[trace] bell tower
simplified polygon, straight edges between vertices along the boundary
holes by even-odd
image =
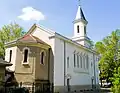
[[[73,41],[75,41],[80,44],[84,46],[89,48],[90,46],[89,42],[90,40],[87,36],[86,30],[88,22],[85,17],[80,3],[80,0],[79,1],[78,10],[77,11],[75,20],[73,21],[74,27],[74,34],[72,38]]]

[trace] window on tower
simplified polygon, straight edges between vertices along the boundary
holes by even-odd
[[[86,34],[86,26],[84,26],[84,34]]]
[[[77,33],[79,33],[79,25],[77,25]]]

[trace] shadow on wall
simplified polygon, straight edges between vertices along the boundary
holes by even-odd
[[[14,72],[9,70],[8,68],[5,72],[5,86],[4,84],[5,87],[18,86],[18,83],[15,77]]]
[[[48,67],[48,78],[51,84],[52,82],[54,85],[54,57],[53,52],[51,48],[49,48],[49,52],[48,65],[49,69]]]

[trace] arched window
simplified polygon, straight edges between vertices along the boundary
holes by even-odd
[[[83,66],[85,70],[85,56],[83,54]]]
[[[42,51],[40,54],[40,64],[44,65],[45,64],[44,60],[45,62],[45,51]]]
[[[83,55],[84,63],[84,69],[87,69],[87,64],[88,66],[87,59],[87,54],[85,54]]]
[[[28,59],[27,61],[28,57],[28,49],[24,49],[24,61],[22,62],[27,63]]]
[[[77,53],[77,66],[79,69],[79,55]]]
[[[86,63],[86,67],[88,70],[89,66],[89,58],[87,54]]]
[[[77,33],[79,33],[79,25],[77,25]]]
[[[28,59],[29,57],[30,52],[31,54],[30,49],[29,47],[24,47],[22,51],[23,58],[22,63],[22,64],[26,64],[25,65],[29,63]]]
[[[69,68],[69,57],[67,57],[67,68]]]
[[[84,34],[86,34],[86,26],[84,26]]]
[[[80,55],[80,65],[82,69],[82,64],[83,66],[82,61],[83,63],[82,59],[82,55]]]
[[[74,67],[76,67],[76,54],[74,52]]]
[[[12,50],[10,50],[9,62],[11,62],[12,56]]]

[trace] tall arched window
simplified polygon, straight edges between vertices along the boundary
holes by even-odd
[[[74,52],[74,67],[76,67],[76,54]]]
[[[87,54],[86,58],[87,56],[86,61],[86,67],[88,70],[89,66],[89,58]]]
[[[77,53],[77,66],[79,69],[79,55]]]
[[[12,56],[12,50],[10,50],[9,62],[11,62]]]
[[[86,34],[86,26],[84,26],[84,34]]]
[[[28,57],[28,49],[24,49],[24,61],[22,62],[27,63],[28,59],[27,61]]]
[[[83,66],[82,61],[83,63],[82,59],[82,55],[80,55],[80,64],[82,69],[82,64]]]
[[[43,64],[44,66],[45,55],[44,51],[42,51],[40,57],[40,64]]]
[[[85,56],[83,54],[83,66],[85,70]]]
[[[86,69],[86,55],[84,55],[84,69]]]
[[[67,57],[67,68],[69,68],[69,57]]]
[[[77,25],[77,33],[79,33],[79,25]]]

